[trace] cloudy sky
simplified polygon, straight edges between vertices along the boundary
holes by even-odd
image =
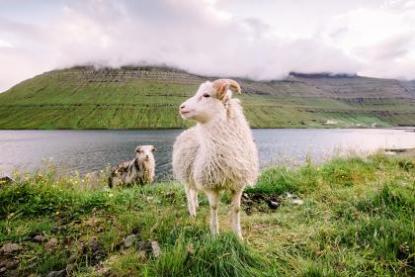
[[[313,72],[355,73],[368,76],[407,79],[415,79],[415,0],[235,0],[74,0],[0,0],[0,92],[25,79],[49,70],[82,64],[92,64],[115,67],[128,64],[165,64],[178,67],[195,73],[204,74],[248,77],[258,79],[273,79],[284,78],[289,71]]]

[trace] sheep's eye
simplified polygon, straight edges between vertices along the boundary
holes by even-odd
[[[210,96],[210,95],[206,93],[202,95],[204,96],[202,97],[209,98]]]

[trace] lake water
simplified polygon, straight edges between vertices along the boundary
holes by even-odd
[[[66,173],[76,171],[84,173],[102,169],[110,164],[114,165],[121,161],[133,159],[135,146],[142,144],[152,144],[156,146],[158,151],[155,153],[157,166],[157,177],[162,178],[169,175],[171,170],[171,151],[175,138],[182,130],[145,130],[123,131],[71,131],[67,130],[51,131],[24,130],[18,131],[0,130],[0,174],[10,174],[14,168],[23,171],[32,171],[44,165],[47,160],[55,164]],[[261,167],[272,165],[282,165],[295,166],[303,163],[308,156],[317,164],[336,155],[351,153],[367,154],[382,148],[404,148],[415,147],[415,132],[411,130],[377,129],[255,129],[253,132],[259,151]]]

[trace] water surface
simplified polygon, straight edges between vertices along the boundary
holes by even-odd
[[[157,165],[157,175],[161,178],[169,175],[171,170],[171,151],[175,138],[182,130],[145,130],[123,131],[106,130],[100,131],[80,131],[64,130],[50,131],[28,130],[0,130],[0,174],[10,174],[13,169],[18,169],[22,171],[33,171],[42,166],[45,161],[50,161],[66,172],[78,171],[84,173],[102,169],[109,165],[114,165],[121,161],[133,159],[135,146],[142,144],[152,144],[156,146],[158,151],[155,153]],[[327,160],[335,155],[349,153],[367,154],[382,148],[404,148],[415,147],[415,132],[407,130],[381,129],[254,129],[253,133],[258,147],[261,167],[272,165],[285,165],[294,166],[303,163],[308,156],[315,162]]]

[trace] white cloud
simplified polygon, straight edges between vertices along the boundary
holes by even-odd
[[[2,40],[0,40],[0,49],[3,48],[13,48],[13,46],[10,42]]]
[[[359,62],[361,66],[358,72],[363,75],[392,78],[396,78],[415,79],[415,8],[414,1],[401,1],[387,1],[377,9],[358,9],[336,17],[328,26],[326,30],[327,40],[334,45],[338,45],[342,52],[346,53],[355,60]]]
[[[314,72],[326,71],[364,74],[373,76],[415,78],[414,35],[415,17],[413,1],[385,2],[377,7],[353,7],[345,12],[345,7],[339,8],[341,14],[327,12],[323,22],[308,25],[307,17],[303,20],[304,31],[290,32],[289,26],[281,31],[268,19],[261,18],[261,9],[253,9],[249,17],[237,14],[231,9],[223,8],[222,1],[190,1],[170,0],[148,1],[116,1],[92,0],[88,1],[69,1],[45,22],[29,24],[0,18],[0,91],[21,80],[46,70],[88,63],[94,63],[116,67],[127,64],[166,64],[179,67],[196,73],[214,75],[241,76],[259,79],[273,79],[285,77],[289,71]],[[275,3],[270,6],[263,5],[262,9],[276,8]],[[320,7],[311,9],[309,13],[322,9],[324,1]],[[301,24],[297,22],[295,30],[300,30]],[[275,10],[276,16],[283,11]],[[286,11],[294,14],[296,10]]]

